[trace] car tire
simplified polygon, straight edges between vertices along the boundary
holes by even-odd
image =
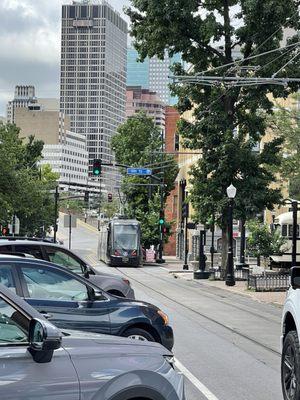
[[[155,340],[153,336],[147,331],[143,329],[139,328],[130,328],[124,332],[122,336],[136,340],[146,341],[155,342]]]
[[[284,340],[282,352],[281,365],[281,378],[282,388],[284,400],[300,400],[300,349],[298,336],[296,331],[289,331]]]

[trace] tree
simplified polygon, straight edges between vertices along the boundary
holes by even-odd
[[[284,86],[270,85],[244,86],[239,82],[235,85],[227,85],[223,82],[208,85],[183,82],[179,85],[172,85],[173,92],[179,97],[178,110],[182,113],[193,109],[193,122],[181,119],[179,130],[185,148],[202,151],[202,155],[191,171],[193,187],[191,197],[196,213],[196,219],[204,223],[214,214],[217,218],[218,224],[222,227],[223,245],[222,267],[226,266],[227,242],[227,207],[226,188],[232,183],[238,188],[235,209],[235,218],[247,219],[266,207],[270,208],[281,199],[280,190],[270,188],[270,183],[275,181],[274,166],[278,167],[280,163],[280,147],[283,139],[276,138],[264,146],[260,154],[253,152],[254,145],[263,139],[266,131],[266,114],[271,114],[273,105],[268,95],[285,98],[299,87],[299,83],[288,83]],[[231,77],[270,77],[291,60],[286,68],[277,73],[279,77],[295,76],[299,66],[299,58],[293,58],[298,50],[297,46],[279,50],[283,34],[283,26],[299,30],[298,1],[290,0],[283,2],[279,0],[221,0],[205,1],[193,0],[147,0],[130,0],[134,8],[126,11],[132,22],[131,33],[135,40],[134,44],[142,59],[156,55],[162,59],[167,51],[170,56],[180,52],[183,60],[191,66],[189,74],[177,63],[173,68],[174,75],[199,75]],[[288,44],[295,43],[300,39],[296,36],[288,40]],[[253,55],[258,56],[248,60]],[[262,56],[258,54],[268,53]]]
[[[7,124],[2,124],[0,127],[0,166],[1,170],[0,181],[0,224],[5,224],[9,223],[15,214],[20,220],[20,235],[38,235],[42,232],[49,230],[53,222],[54,208],[54,203],[53,196],[50,192],[56,183],[57,175],[50,172],[49,167],[45,167],[39,168],[38,164],[42,157],[43,142],[30,137],[26,141],[20,138],[19,130],[15,125]]]
[[[300,112],[296,104],[297,104],[300,99],[299,94],[294,94],[291,99],[292,104],[291,107],[285,107],[277,102],[275,103],[276,109],[273,115],[268,118],[269,126],[274,134],[283,139],[284,141],[282,148],[283,156],[283,161],[280,170],[280,176],[288,182],[289,192],[289,196],[298,200],[300,200]]]
[[[248,253],[256,257],[263,257],[265,267],[267,267],[269,258],[271,255],[278,254],[283,254],[284,250],[283,247],[286,243],[286,239],[281,236],[279,231],[275,230],[270,231],[267,225],[261,223],[256,220],[250,220],[247,224],[250,234],[247,240],[247,249]]]
[[[129,217],[136,218],[140,221],[142,226],[143,244],[147,247],[153,244],[155,245],[159,243],[159,226],[158,222],[160,209],[161,205],[160,200],[160,183],[164,183],[163,198],[163,204],[173,188],[178,171],[177,164],[172,156],[165,154],[161,154],[162,150],[162,135],[160,130],[155,124],[152,118],[147,117],[143,112],[130,118],[122,125],[118,128],[118,134],[113,137],[112,142],[112,148],[115,152],[118,163],[134,167],[138,167],[152,165],[156,179],[140,177],[132,177],[128,176],[123,172],[124,177],[122,186],[122,190],[126,199],[126,213]],[[139,186],[152,182],[152,184],[158,183],[158,186]]]

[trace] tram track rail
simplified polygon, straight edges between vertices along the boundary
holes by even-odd
[[[240,331],[221,322],[216,319],[209,316],[197,310],[192,307],[187,305],[156,289],[150,286],[133,276],[126,273],[120,268],[117,267],[116,270],[121,274],[145,288],[149,291],[151,291],[166,299],[179,306],[213,323],[242,338],[247,340],[252,343],[264,349],[281,358],[280,352],[275,349]],[[160,277],[159,279],[169,283],[171,282]],[[147,273],[147,274],[152,276],[158,279],[157,276]],[[249,312],[249,311],[242,309],[241,311]],[[235,305],[227,304],[228,305],[235,307]],[[140,272],[146,272],[141,269]],[[259,314],[252,313],[256,316]],[[181,285],[178,286],[181,287]]]

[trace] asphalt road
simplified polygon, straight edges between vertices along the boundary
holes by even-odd
[[[249,298],[220,289],[208,287],[198,282],[174,279],[166,268],[157,266],[136,269],[132,268],[111,269],[96,260],[97,230],[80,224],[73,231],[72,248],[91,263],[106,271],[128,276],[135,290],[137,299],[148,301],[158,306],[168,314],[174,330],[175,338],[174,352],[179,367],[186,377],[186,388],[187,400],[282,400],[280,384],[280,363],[279,346],[281,309],[271,305],[259,303]],[[59,237],[63,239],[67,248],[68,229],[60,228]]]

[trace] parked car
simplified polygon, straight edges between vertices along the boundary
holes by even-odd
[[[109,293],[117,296],[135,299],[134,291],[131,286],[129,280],[120,276],[113,274],[108,274],[101,272],[87,263],[73,252],[59,245],[45,241],[38,241],[34,239],[26,239],[21,240],[13,238],[2,240],[0,240],[0,254],[19,253],[30,254],[36,258],[52,262],[65,267],[76,273],[81,275],[90,280],[100,288]]]
[[[281,368],[281,376],[282,388],[284,400],[296,400],[300,399],[300,348],[299,344],[300,326],[300,267],[293,267],[291,270],[291,285],[288,291],[283,310],[282,321],[281,347],[282,351]]]
[[[150,400],[184,400],[183,377],[174,370],[172,354],[159,344],[146,342],[133,342],[127,339],[103,335],[74,332],[62,332],[48,321],[43,318],[39,313],[10,290],[0,284],[0,333],[1,399],[10,400],[26,400],[30,399],[49,400],[53,399],[70,400],[88,399],[111,400],[128,400],[146,398]]]
[[[146,341],[156,341],[171,350],[174,343],[173,332],[166,314],[155,306],[145,302],[116,297],[101,290],[91,282],[68,270],[58,265],[41,260],[11,256],[0,255],[0,282],[12,290],[40,312],[59,328],[80,330],[90,332],[110,334]]]

